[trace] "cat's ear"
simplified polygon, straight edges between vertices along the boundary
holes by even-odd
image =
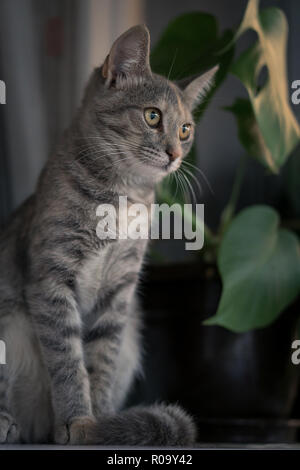
[[[150,45],[150,36],[149,31],[145,25],[138,25],[131,28],[121,35],[114,43],[109,54],[106,59],[102,67],[102,74],[106,81],[106,85],[109,86],[113,83],[121,85],[134,81],[134,79],[139,78],[151,73],[149,61]]]
[[[201,103],[204,98],[213,85],[216,72],[218,71],[219,67],[217,64],[216,66],[209,70],[203,74],[192,80],[190,79],[184,80],[178,85],[183,89],[185,100],[187,104],[191,110],[195,109],[197,105]]]

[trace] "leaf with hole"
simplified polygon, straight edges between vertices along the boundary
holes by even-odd
[[[300,128],[289,104],[286,62],[286,52],[288,29],[287,21],[283,12],[277,8],[267,8],[259,11],[259,0],[249,0],[243,20],[235,36],[235,42],[248,28],[256,31],[258,38],[255,44],[240,55],[236,62],[232,65],[231,70],[242,82],[247,89],[257,124],[257,137],[263,144],[264,152],[259,158],[261,162],[273,172],[277,173],[291,152],[300,141]],[[259,90],[257,83],[259,75],[265,66],[268,74],[265,84]]]

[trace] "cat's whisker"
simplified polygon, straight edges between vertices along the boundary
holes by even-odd
[[[182,177],[185,184],[186,185],[188,194],[191,196],[190,201],[193,205],[193,203],[196,204],[196,197],[194,189],[189,180],[185,174],[182,170],[182,168],[179,169],[179,175],[180,173]]]
[[[192,204],[196,204],[197,203],[197,199],[194,188],[190,181],[184,172],[182,172],[185,179],[189,188],[190,188],[190,190],[192,197]]]
[[[173,178],[174,179],[176,184],[176,188],[174,196],[174,200],[176,200],[176,198],[178,191],[178,181],[176,172],[175,172],[168,174],[168,179],[172,180],[171,179]]]
[[[203,179],[207,185],[210,191],[213,195],[215,194],[208,179],[203,171],[198,167],[185,160],[182,161],[182,162],[184,165],[188,165],[193,169],[199,172]]]
[[[200,194],[204,193],[203,192],[203,189],[199,181],[193,173],[188,169],[184,167],[182,167],[182,171],[187,173],[190,177],[191,178],[192,178],[196,185],[199,190]]]
[[[189,199],[189,193],[187,191],[186,184],[182,177],[181,173],[179,170],[177,173],[178,179],[182,193],[184,201],[184,203],[190,202],[188,201],[187,200],[187,196]]]

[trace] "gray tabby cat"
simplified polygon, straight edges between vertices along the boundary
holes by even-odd
[[[117,206],[119,195],[127,195],[129,203],[139,202],[150,206],[154,199],[154,187],[165,175],[177,169],[191,146],[194,134],[192,111],[211,82],[217,68],[192,81],[184,90],[166,79],[151,72],[149,64],[149,33],[145,26],[136,26],[124,33],[114,44],[102,67],[94,71],[88,84],[82,104],[71,126],[65,133],[57,150],[47,163],[40,177],[36,191],[15,214],[0,238],[0,339],[5,341],[7,349],[7,364],[0,366],[0,442],[54,442],[64,444],[185,445],[194,443],[195,428],[191,418],[176,405],[158,405],[121,410],[134,375],[140,368],[140,316],[135,294],[146,245],[146,240],[101,239],[96,233],[97,222],[96,209],[99,204],[108,203]]]

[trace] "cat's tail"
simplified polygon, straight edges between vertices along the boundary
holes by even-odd
[[[96,436],[90,436],[93,444],[106,445],[147,446],[191,446],[195,443],[196,435],[196,428],[190,416],[178,406],[174,405],[153,405],[148,407],[144,407],[140,406],[131,408],[112,416],[107,416],[100,420],[99,425],[95,431]]]

